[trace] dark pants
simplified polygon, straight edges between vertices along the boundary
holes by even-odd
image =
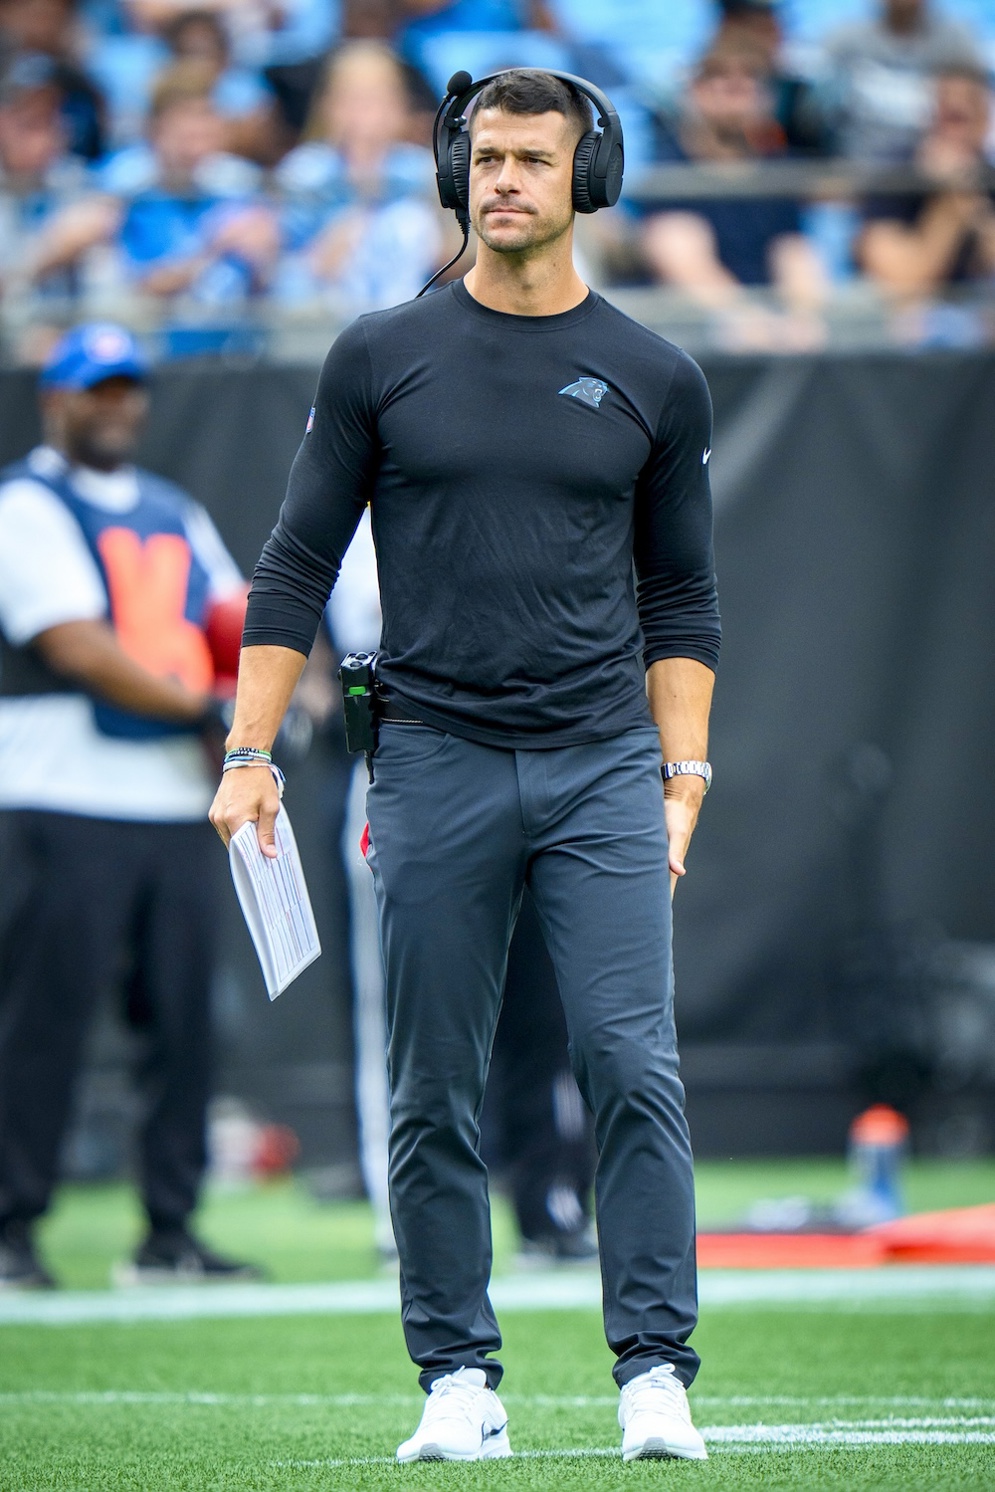
[[[111,988],[122,997],[127,1018],[144,1035],[138,1077],[144,1104],[139,1140],[140,1186],[151,1225],[165,1229],[181,1226],[195,1206],[206,1159],[205,1123],[211,1072],[209,998],[217,920],[212,829],[206,824],[131,823],[20,809],[0,812],[0,1093],[0,1220],[33,1220],[46,1211],[55,1182],[89,1021],[100,994]]]
[[[391,1098],[390,1199],[401,1264],[402,1317],[409,1350],[424,1386],[461,1365],[484,1367],[493,1386],[501,1380],[501,1365],[487,1357],[502,1342],[487,1294],[491,1257],[487,1176],[479,1155],[479,1116],[512,932],[526,882],[532,893],[563,1001],[574,1073],[594,1117],[599,1156],[596,1189],[606,1332],[620,1385],[658,1363],[671,1362],[684,1383],[692,1381],[699,1361],[687,1342],[696,1320],[692,1157],[683,1110],[673,1013],[670,902],[658,735],[653,728],[633,730],[610,742],[540,751],[496,750],[420,726],[383,725],[368,806],[387,983]]]
[[[566,1234],[584,1233],[589,1224],[589,1194],[593,1180],[595,1155],[590,1120],[569,1067],[568,1036],[555,976],[531,895],[526,891],[509,950],[507,974],[483,1114],[484,1154],[491,1148],[504,1168],[522,1240],[554,1244]]]

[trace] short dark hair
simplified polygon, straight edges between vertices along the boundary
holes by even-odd
[[[510,69],[500,73],[477,94],[472,118],[478,110],[497,109],[520,115],[537,115],[549,112],[558,112],[574,123],[578,132],[578,138],[593,128],[593,115],[590,100],[572,84],[544,71]]]

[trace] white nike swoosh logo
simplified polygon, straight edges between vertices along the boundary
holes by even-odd
[[[706,465],[708,463],[710,456],[712,452],[710,447],[704,450],[702,457],[702,465]]]

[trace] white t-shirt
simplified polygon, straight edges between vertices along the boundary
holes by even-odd
[[[186,735],[145,741],[113,738],[97,730],[90,700],[83,694],[0,698],[0,808],[32,808],[113,819],[176,822],[202,819],[211,803],[214,781],[199,740]],[[106,617],[109,604],[102,576],[74,517],[48,487],[26,475],[0,485],[0,626],[11,645],[23,645],[47,628],[68,622]],[[195,555],[208,574],[211,599],[229,597],[243,582],[208,513],[190,498],[182,511],[186,534]],[[130,466],[108,474],[77,466],[70,474],[77,497],[107,512],[126,513],[138,503],[137,473]],[[52,448],[38,447],[27,460],[39,475],[65,470],[62,458]]]

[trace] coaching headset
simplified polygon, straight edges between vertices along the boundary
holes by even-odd
[[[604,92],[580,77],[550,69],[525,68],[503,70],[474,82],[469,73],[460,70],[450,78],[445,96],[435,118],[433,137],[439,195],[442,206],[455,212],[464,236],[460,252],[423,287],[422,294],[461,257],[467,246],[469,231],[469,178],[471,145],[465,110],[474,97],[506,71],[520,72],[551,76],[571,85],[595,105],[599,129],[591,129],[583,135],[576,146],[573,163],[572,202],[576,211],[587,215],[617,202],[621,190],[624,162],[623,133],[617,112]]]

